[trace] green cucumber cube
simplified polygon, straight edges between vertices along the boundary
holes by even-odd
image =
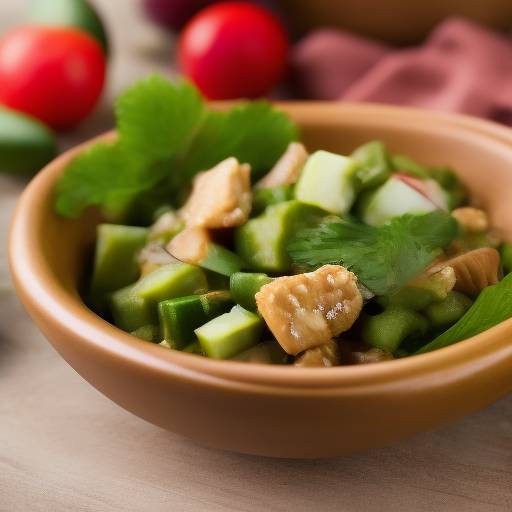
[[[295,197],[302,202],[316,206],[335,214],[345,214],[351,209],[356,197],[358,184],[355,175],[357,164],[352,158],[323,151],[317,151],[309,157],[298,181],[295,188]]]
[[[204,268],[225,276],[229,277],[234,273],[240,271],[245,265],[241,258],[235,253],[219,244],[211,243],[208,247],[207,253],[204,259],[197,263],[198,265]]]
[[[266,272],[285,273],[291,271],[292,261],[287,251],[287,246],[298,230],[318,224],[325,215],[324,211],[314,206],[303,203],[297,200],[293,200],[273,205],[267,208],[262,215],[249,220],[235,231],[235,246],[237,252],[250,268],[256,271]]]
[[[161,330],[161,337],[166,341],[170,348],[181,350],[191,343],[197,340],[194,330],[208,321],[208,318],[203,309],[200,297],[196,295],[189,296],[163,301],[158,304],[158,311]]]
[[[153,343],[159,343],[159,328],[155,325],[147,325],[142,327],[141,327],[131,333],[134,336],[146,341]]]
[[[172,263],[161,267],[152,272],[141,279],[134,285],[133,290],[137,296],[147,300],[151,303],[155,305],[155,310],[158,303],[164,300],[205,292],[207,289],[207,281],[203,271],[199,267],[184,263]]]
[[[436,205],[419,192],[398,178],[391,177],[387,182],[376,190],[369,193],[361,200],[358,210],[358,214],[362,221],[368,224],[376,226],[380,226],[394,217],[402,216],[407,213],[414,214],[425,214],[437,209]]]
[[[263,286],[273,281],[273,279],[263,273],[253,273],[239,272],[232,275],[230,281],[230,291],[234,301],[242,307],[247,310],[254,312],[258,310],[256,303],[255,296]]]
[[[151,324],[158,325],[158,303],[164,300],[196,294],[206,290],[207,286],[206,278],[202,270],[198,267],[183,263],[174,263],[161,267],[144,277],[134,284],[113,293],[109,296],[109,306],[116,326],[126,331],[132,332],[143,326]]]
[[[103,294],[118,290],[136,281],[139,276],[139,268],[136,262],[136,253],[145,245],[148,232],[148,228],[109,224],[100,224],[97,228],[97,239],[95,251],[93,271],[90,290],[91,294]]]
[[[213,318],[227,312],[233,307],[234,303],[230,296],[229,292],[223,291],[218,292],[212,292],[201,295],[194,295],[172,299],[160,302],[158,305],[158,311],[161,329],[161,336],[167,343],[169,347],[177,350],[181,350],[198,339],[193,331]]]
[[[429,327],[429,322],[424,316],[417,312],[401,307],[389,307],[378,315],[366,317],[362,323],[361,330],[361,337],[363,341],[375,347],[394,353],[405,338],[414,332],[418,331],[424,335]]]
[[[131,333],[144,326],[157,324],[158,319],[156,313],[156,308],[153,308],[149,301],[136,295],[133,291],[133,284],[121,289],[108,295],[108,305],[113,319],[114,325],[123,330]]]
[[[239,306],[235,306],[230,312],[217,317],[195,330],[197,337],[206,356],[217,359],[228,359],[257,344],[264,326],[264,322],[261,317],[244,309]]]

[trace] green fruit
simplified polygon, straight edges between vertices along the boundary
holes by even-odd
[[[0,171],[5,172],[34,174],[57,156],[57,143],[56,136],[50,128],[38,120],[25,114],[0,106]]]
[[[35,0],[29,12],[28,21],[33,23],[46,25],[75,27],[86,31],[98,41],[107,55],[108,51],[108,43],[104,27],[96,11],[84,0]]]

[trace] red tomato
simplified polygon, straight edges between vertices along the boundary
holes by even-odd
[[[259,6],[246,2],[221,2],[205,8],[192,18],[185,27],[178,42],[178,64],[182,73],[193,81],[207,98],[212,99],[254,98],[265,94],[279,81],[285,69],[289,40],[282,24],[274,15]]]
[[[9,107],[31,114],[55,128],[65,128],[75,125],[89,113],[97,102],[103,86],[105,74],[105,58],[100,46],[93,37],[82,31],[74,28],[68,28],[25,25],[16,28],[4,36],[0,43],[0,102]]]

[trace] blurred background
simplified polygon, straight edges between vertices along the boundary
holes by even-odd
[[[256,0],[249,3],[255,9],[238,10],[232,4],[210,0],[20,0],[15,3],[2,2],[0,9],[0,104],[29,114],[58,131],[58,152],[114,126],[112,104],[119,93],[140,78],[156,72],[172,80],[184,74],[210,99],[227,99],[255,97],[290,100],[374,101],[465,113],[512,125],[512,2],[508,0],[435,0],[420,3],[401,0],[347,2],[334,0]],[[56,84],[56,78],[49,82],[42,75],[56,64],[45,57],[44,44],[61,44],[61,35],[33,34],[43,26],[45,30],[57,27],[84,32],[100,44],[105,59],[84,72],[98,82],[96,86],[86,83],[78,94],[74,89],[75,103],[67,107],[58,87],[70,88],[69,84]],[[90,109],[61,124],[47,116],[33,101],[35,92],[47,110],[70,112],[81,101],[81,94],[89,95]],[[73,51],[84,52],[81,48],[62,49],[59,66],[73,58]],[[98,69],[102,65],[106,74],[99,84]]]

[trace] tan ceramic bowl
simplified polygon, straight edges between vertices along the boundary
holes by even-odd
[[[329,457],[371,449],[454,421],[485,407],[512,391],[512,319],[465,342],[424,355],[371,365],[317,369],[271,366],[213,360],[166,349],[137,339],[102,320],[83,305],[76,288],[93,241],[98,214],[92,211],[78,221],[66,220],[53,212],[55,182],[70,159],[90,143],[86,143],[51,162],[29,185],[20,200],[14,216],[10,236],[9,254],[14,283],[26,308],[50,343],[79,374],[117,404],[147,421],[210,446],[247,453],[283,457]],[[395,152],[406,153],[426,164],[451,165],[458,170],[472,193],[474,203],[489,210],[495,226],[512,238],[512,130],[477,119],[388,106],[312,103],[280,105],[302,126],[303,139],[310,151],[320,148],[346,154],[359,144],[379,137]]]

